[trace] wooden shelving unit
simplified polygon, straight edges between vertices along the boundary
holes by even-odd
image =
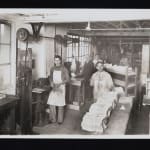
[[[128,96],[132,94],[129,94],[129,90],[132,89],[134,90],[134,93],[131,95],[136,96],[136,92],[137,78],[137,71],[133,72],[129,71],[131,72],[128,71],[128,67],[127,67],[125,72],[113,71],[115,70],[107,69],[107,70],[111,75],[114,83],[116,86],[120,86],[123,87],[123,88],[125,92],[125,96]]]

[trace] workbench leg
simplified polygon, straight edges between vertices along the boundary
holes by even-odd
[[[34,125],[37,125],[39,123],[39,112],[37,110],[35,110],[35,121],[34,121]],[[37,109],[37,108],[36,108]]]
[[[82,101],[84,105],[85,99],[85,84],[81,85],[83,86],[82,91],[82,93],[83,101]],[[89,97],[89,92],[88,95]]]
[[[150,133],[150,112],[149,114],[149,135]]]
[[[36,98],[37,100],[36,108],[35,113],[35,125],[39,125],[40,122],[41,124],[41,115],[40,117],[41,113],[40,115],[41,111],[41,95],[38,94]]]
[[[10,110],[9,121],[10,134],[16,134],[16,126],[15,113],[15,108],[13,108]]]
[[[69,85],[69,104],[72,104],[72,87],[73,86]]]
[[[42,118],[42,114],[43,113],[39,112],[39,121],[38,125],[41,126],[43,123]]]

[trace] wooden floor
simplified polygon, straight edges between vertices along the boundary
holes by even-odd
[[[67,109],[63,124],[59,125],[58,123],[47,124],[42,127],[38,127],[38,126],[33,127],[33,132],[40,134],[46,135],[50,135],[51,133],[51,135],[55,134],[53,135],[62,134],[69,134],[80,135],[89,134],[88,132],[81,130],[81,125],[80,127],[81,121],[81,119],[80,112],[76,110]]]
[[[82,117],[80,116],[80,112],[76,110],[68,110],[67,109],[66,114],[63,124],[60,125],[56,123],[52,124],[45,124],[44,126],[40,127],[37,126],[33,127],[33,132],[38,134],[45,135],[56,135],[60,134],[73,135],[90,135],[91,133],[84,131],[81,128],[81,121]],[[143,106],[142,110],[140,111],[136,111],[133,120],[132,124],[133,123],[132,127],[128,132],[127,134],[130,135],[148,135],[149,133],[149,116],[150,106]]]
[[[142,111],[139,111],[137,110],[134,115],[132,123],[133,124],[132,129],[129,129],[131,130],[127,133],[130,135],[148,135],[149,133],[149,120],[150,106],[143,106],[141,110]]]

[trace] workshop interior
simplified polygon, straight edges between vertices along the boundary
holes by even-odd
[[[0,9],[0,116],[0,135],[60,135],[71,135],[69,136],[77,135],[82,137],[110,135],[149,135],[150,127],[149,121],[150,103],[150,9],[67,9]]]

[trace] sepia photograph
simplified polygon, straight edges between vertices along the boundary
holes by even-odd
[[[141,137],[148,138],[150,131],[150,9],[51,9],[31,9],[20,8],[16,9],[0,9],[0,137],[39,138],[92,138],[96,139],[103,138],[124,138]]]

